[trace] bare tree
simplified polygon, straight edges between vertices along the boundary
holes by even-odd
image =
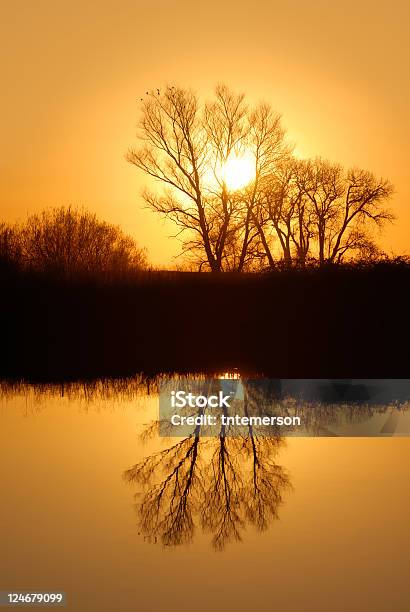
[[[245,103],[243,94],[234,94],[224,85],[217,85],[215,92],[215,102],[205,104],[204,123],[208,138],[209,161],[212,178],[207,185],[208,199],[209,205],[212,211],[213,222],[212,227],[212,240],[219,269],[238,269],[237,248],[238,232],[242,224],[241,218],[239,214],[241,204],[236,192],[229,190],[224,176],[223,169],[232,155],[240,155],[246,147],[246,140],[249,130],[247,119],[247,107]]]
[[[298,185],[302,194],[309,199],[311,207],[311,218],[314,228],[319,264],[341,262],[345,257],[369,248],[373,243],[369,236],[371,226],[381,229],[386,223],[394,219],[392,212],[384,206],[391,197],[394,190],[390,182],[384,179],[378,179],[370,172],[358,169],[350,169],[346,171],[338,164],[333,164],[325,160],[318,158],[302,162],[299,167]]]
[[[137,502],[135,506],[140,532],[150,541],[160,541],[165,545],[178,545],[192,541],[196,529],[200,527],[212,535],[212,546],[217,550],[222,550],[230,541],[241,541],[244,529],[250,524],[260,531],[266,530],[278,517],[278,512],[286,494],[291,488],[290,478],[285,469],[274,460],[285,442],[277,432],[263,427],[236,428],[228,434],[226,426],[221,423],[218,436],[210,437],[204,433],[200,425],[195,426],[190,435],[143,459],[124,473],[125,480],[140,487],[136,497]],[[272,410],[272,400],[264,390],[256,390],[244,380],[245,395],[244,415],[261,414],[261,407]],[[203,413],[203,409],[198,409],[198,415]],[[152,428],[147,426],[151,434]]]
[[[368,234],[368,226],[372,225],[381,230],[386,223],[392,222],[395,218],[394,214],[389,209],[385,207],[386,203],[392,196],[394,191],[393,185],[385,179],[378,179],[370,172],[358,169],[349,169],[345,179],[345,188],[342,211],[338,222],[329,236],[329,261],[341,261],[345,254],[354,251],[369,253],[375,251],[375,244]]]
[[[243,231],[244,236],[242,245],[239,269],[244,269],[247,256],[255,257],[255,249],[251,250],[251,244],[260,244],[259,254],[262,251],[268,260],[270,266],[274,266],[274,260],[265,231],[264,224],[261,218],[261,204],[268,179],[274,174],[278,166],[290,156],[291,148],[285,141],[285,132],[281,123],[281,116],[272,110],[270,106],[262,103],[257,106],[249,115],[249,136],[247,146],[255,161],[255,174],[254,179],[244,192]]]
[[[289,477],[283,467],[277,464],[274,459],[281,442],[275,438],[259,437],[251,433],[247,436],[203,438],[198,430],[195,434],[178,442],[167,448],[145,458],[124,473],[125,480],[140,487],[135,507],[140,532],[150,541],[160,541],[166,546],[175,546],[191,542],[198,527],[211,534],[213,548],[221,551],[230,541],[240,541],[246,525],[253,525],[260,531],[266,530],[278,517],[278,511],[285,494],[291,487]]]
[[[142,148],[128,151],[127,160],[165,186],[163,193],[145,191],[144,197],[149,207],[174,221],[181,233],[187,233],[183,252],[196,254],[200,266],[206,264],[211,271],[243,270],[259,249],[255,246],[263,231],[256,228],[257,218],[254,211],[260,180],[267,174],[284,150],[284,133],[279,116],[264,104],[252,110],[247,107],[243,94],[235,94],[222,84],[216,87],[214,101],[201,106],[197,96],[185,89],[168,87],[163,91],[149,92],[143,102],[139,136],[146,143]],[[229,189],[224,174],[224,168],[228,160],[245,154],[254,157],[255,176],[247,188],[240,190]]]
[[[310,249],[312,234],[311,214],[305,197],[298,185],[298,162],[290,156],[277,165],[275,171],[268,176],[261,191],[261,205],[259,209],[260,225],[265,228],[265,232],[271,237],[268,244],[276,242],[281,258],[285,265],[289,266],[296,261],[299,265],[304,266]],[[273,258],[271,254],[267,259],[271,267]]]
[[[259,225],[263,230],[263,237],[267,244],[265,250],[267,263],[271,268],[274,264],[272,253],[276,250],[286,265],[296,264],[303,267],[308,260],[317,260],[321,266],[327,263],[339,263],[345,259],[364,255],[372,259],[379,252],[372,236],[372,228],[381,229],[395,217],[385,206],[394,191],[392,186],[386,179],[377,179],[371,172],[355,169],[345,170],[342,166],[319,158],[312,160],[297,160],[289,156],[277,164],[273,172],[266,177],[260,196],[260,205],[257,209]]]
[[[301,194],[308,198],[313,215],[313,224],[315,228],[315,237],[317,242],[319,263],[323,264],[326,258],[325,254],[326,240],[330,227],[335,225],[340,214],[340,199],[343,195],[344,190],[343,169],[339,164],[331,164],[320,159],[301,161],[298,165],[298,169],[296,181]]]
[[[197,97],[190,91],[170,86],[163,91],[149,92],[142,105],[142,117],[140,123],[140,137],[145,143],[143,147],[137,150],[130,150],[127,155],[128,161],[161,183],[167,188],[161,195],[146,191],[144,197],[148,205],[154,210],[172,219],[181,231],[190,230],[194,236],[187,248],[193,249],[199,244],[203,246],[209,266],[212,271],[219,271],[217,259],[213,250],[210,236],[214,220],[209,217],[204,192],[204,175],[208,166],[208,136],[199,113]]]
[[[145,144],[142,148],[129,151],[127,157],[130,162],[163,185],[163,191],[146,191],[144,197],[149,207],[171,219],[185,237],[183,253],[192,256],[200,269],[204,266],[215,272],[226,270],[249,270],[261,267],[274,267],[279,259],[289,266],[295,264],[304,267],[309,260],[316,260],[321,264],[338,262],[363,253],[377,253],[372,234],[373,227],[381,228],[394,217],[385,206],[393,191],[391,184],[383,179],[378,180],[372,173],[356,169],[346,170],[340,165],[322,159],[298,160],[292,157],[291,147],[286,142],[280,116],[265,103],[249,109],[243,94],[235,94],[223,85],[218,85],[212,102],[201,104],[199,98],[189,90],[172,87],[147,93],[143,101],[139,135]],[[252,179],[241,189],[229,188],[224,172],[230,159],[245,155],[251,158],[254,169]]]

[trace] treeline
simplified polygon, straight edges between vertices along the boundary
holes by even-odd
[[[5,271],[35,272],[58,277],[83,277],[121,275],[147,269],[147,257],[144,249],[139,248],[134,239],[123,233],[119,227],[98,219],[95,214],[81,209],[70,207],[56,207],[28,217],[25,222],[13,225],[0,223],[0,270]]]
[[[127,159],[152,182],[156,182],[156,189],[144,191],[145,202],[153,211],[170,219],[183,239],[183,252],[197,268],[216,272],[272,269],[279,265],[303,267],[314,264],[319,266],[357,259],[374,260],[381,256],[377,241],[378,231],[395,218],[388,206],[394,190],[389,181],[361,168],[348,168],[321,158],[299,159],[287,139],[281,117],[268,103],[250,105],[243,94],[237,94],[224,85],[218,85],[212,100],[204,101],[189,89],[172,86],[147,92],[141,100],[141,113],[138,136],[141,144],[128,152]]]
[[[243,374],[263,375],[273,378],[407,378],[410,367],[410,333],[408,309],[410,281],[410,264],[404,260],[372,264],[338,265],[278,271],[261,274],[211,274],[149,271],[133,276],[113,276],[107,283],[104,276],[88,278],[50,276],[42,273],[9,273],[2,278],[0,312],[2,347],[0,354],[0,377],[42,380],[61,380],[132,375],[143,371],[149,376],[161,372],[218,372],[239,369]]]

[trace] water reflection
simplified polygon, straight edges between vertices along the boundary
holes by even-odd
[[[222,550],[230,541],[240,541],[245,527],[250,524],[260,531],[265,531],[278,516],[278,511],[285,493],[290,487],[290,479],[284,468],[275,462],[275,458],[284,441],[280,437],[260,438],[249,432],[249,436],[227,437],[222,433],[218,438],[203,438],[199,426],[192,435],[168,446],[155,454],[148,456],[125,472],[125,480],[142,487],[142,494],[137,496],[136,510],[140,532],[151,541],[160,540],[166,547],[191,542],[198,528],[211,534],[212,546],[217,550]]]
[[[168,547],[191,542],[199,529],[210,534],[213,548],[221,551],[230,541],[240,541],[247,525],[264,532],[278,517],[278,510],[291,486],[290,478],[285,469],[275,461],[284,440],[279,428],[271,425],[230,427],[220,426],[217,436],[209,437],[209,429],[197,424],[184,439],[168,443],[166,448],[146,457],[124,473],[126,481],[138,486],[135,505],[140,533],[149,541],[160,541]],[[308,385],[308,396],[295,395],[278,380],[258,380],[242,378],[238,383],[241,401],[235,411],[247,417],[261,415],[301,416],[304,425],[303,435],[340,435],[346,425],[367,423],[367,432],[372,435],[369,421],[381,415],[374,431],[390,433],[389,428],[395,427],[394,412],[408,409],[408,404],[401,405],[395,397],[392,404],[376,403],[372,405],[355,399],[350,392],[350,403],[342,395],[339,401],[319,401]],[[143,438],[152,435],[161,424],[161,431],[172,435],[170,422],[155,421],[143,432]],[[200,381],[197,389],[215,393],[222,388],[222,380]],[[197,414],[202,415],[205,409],[198,409]],[[284,434],[292,433],[282,428]],[[225,393],[230,385],[224,385]]]
[[[229,432],[221,428],[216,437],[205,437],[203,428],[198,426],[182,439],[165,439],[166,447],[149,454],[124,472],[125,480],[137,488],[135,508],[140,532],[148,541],[158,541],[167,546],[174,546],[191,542],[200,530],[208,534],[215,550],[223,550],[228,543],[241,540],[247,527],[252,527],[261,532],[273,525],[291,487],[291,479],[285,468],[278,463],[278,456],[285,443],[284,435],[289,435],[288,431],[270,426],[233,429]],[[339,433],[346,424],[366,423],[373,418],[375,435],[395,432],[399,415],[409,412],[409,381],[381,396],[377,388],[369,398],[358,385],[332,384],[338,395],[329,395],[329,385],[319,386],[320,395],[310,386],[280,381],[242,378],[240,382],[243,394],[241,410],[244,415],[298,415],[302,417],[306,433],[312,435],[348,435]],[[45,397],[61,397],[86,403],[87,407],[113,406],[118,402],[135,400],[136,410],[141,408],[140,398],[149,395],[156,397],[159,385],[168,376],[154,377],[142,374],[128,379],[104,380],[46,385],[35,385],[4,382],[0,384],[0,396],[7,401],[16,394],[34,398],[33,404]],[[158,444],[158,420],[146,426],[140,435],[142,441],[150,438]],[[367,427],[366,435],[371,435]]]
[[[378,380],[357,384],[328,381],[300,380],[288,380],[284,381],[274,380],[243,379],[240,383],[243,389],[243,414],[291,417],[300,417],[302,425],[300,429],[282,427],[280,431],[282,435],[324,436],[328,437],[339,436],[372,436],[401,434],[409,435],[410,419],[410,381],[386,381]],[[259,428],[259,435],[271,435],[272,427]],[[343,394],[338,390],[343,387]]]

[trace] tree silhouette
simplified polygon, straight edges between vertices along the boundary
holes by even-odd
[[[391,212],[384,205],[393,193],[393,186],[386,180],[376,178],[372,173],[358,169],[350,169],[346,171],[338,164],[332,164],[325,160],[317,159],[300,163],[297,182],[301,192],[309,201],[311,213],[311,222],[317,243],[319,263],[332,262],[340,262],[347,253],[369,248],[371,244],[367,229],[371,223],[379,228],[394,218]]]
[[[301,160],[292,156],[292,147],[286,143],[280,115],[265,103],[249,108],[243,94],[233,94],[226,85],[217,85],[213,102],[202,104],[197,95],[187,89],[172,87],[148,93],[143,101],[139,135],[145,145],[139,149],[130,149],[127,160],[164,186],[164,192],[146,191],[143,198],[151,209],[171,219],[185,237],[183,253],[192,256],[200,270],[204,266],[214,272],[229,270],[240,271],[275,267],[279,261],[300,266],[315,260],[321,265],[340,262],[353,257],[375,257],[378,253],[373,234],[374,229],[380,229],[394,218],[386,204],[393,194],[393,187],[386,179],[378,179],[370,172],[355,168],[346,170],[342,166],[320,158]],[[239,189],[228,188],[223,169],[232,157],[247,156],[252,160],[254,171],[250,183]]]
[[[7,269],[18,267],[21,263],[21,249],[18,238],[18,235],[15,228],[11,227],[4,223],[0,223],[0,268]]]
[[[273,460],[283,444],[283,439],[273,433],[271,437],[261,436],[251,427],[245,432],[227,435],[223,425],[217,437],[202,437],[201,427],[197,425],[191,435],[162,450],[147,457],[124,473],[125,481],[141,486],[143,491],[135,506],[140,532],[151,541],[159,540],[165,545],[178,545],[191,542],[198,527],[212,535],[212,546],[217,550],[222,550],[230,541],[240,541],[246,525],[251,525],[260,531],[266,530],[278,516],[278,509],[283,501],[283,495],[290,487],[289,477],[284,469]]]
[[[183,251],[194,255],[199,266],[205,265],[213,272],[245,269],[254,240],[261,237],[261,230],[255,232],[255,226],[258,222],[253,210],[260,178],[272,171],[274,162],[289,150],[284,143],[284,133],[279,116],[266,105],[248,110],[243,94],[233,94],[224,84],[216,87],[215,101],[202,105],[197,96],[187,89],[168,87],[163,91],[149,92],[142,104],[142,116],[139,135],[144,142],[143,148],[130,150],[127,155],[128,161],[166,187],[162,194],[145,191],[144,198],[149,207],[174,221],[181,233],[187,233]],[[239,156],[246,151],[254,157],[255,179],[248,190],[229,190],[223,171],[225,164],[233,155]]]
[[[39,270],[67,275],[102,272],[120,272],[144,269],[147,265],[145,251],[137,246],[134,240],[123,233],[119,227],[100,220],[93,213],[71,207],[57,207],[29,216],[25,222],[8,230],[12,241],[14,253],[18,253],[18,263],[30,269]]]
[[[146,539],[169,546],[191,543],[198,529],[210,534],[213,548],[221,552],[229,542],[241,541],[246,526],[253,526],[259,533],[269,528],[276,520],[285,495],[291,488],[290,478],[285,469],[274,460],[285,443],[278,427],[270,425],[224,425],[221,420],[217,435],[212,437],[199,425],[194,427],[191,434],[146,457],[125,472],[124,477],[127,482],[138,486],[135,508],[140,532]],[[349,380],[335,381],[324,387],[312,385],[293,386],[293,395],[283,394],[280,380],[242,378],[240,382],[243,394],[241,405],[235,405],[234,413],[249,416],[264,415],[300,416],[305,430],[313,435],[338,436],[347,424],[364,423],[376,415],[387,417],[374,424],[377,432],[390,433],[395,431],[399,410],[408,410],[408,387],[394,389],[388,403],[370,403],[365,385],[351,385]],[[143,433],[142,437],[156,437],[158,430],[158,421],[153,421]],[[201,408],[197,414],[204,414]]]

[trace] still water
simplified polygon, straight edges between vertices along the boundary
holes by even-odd
[[[27,591],[65,591],[69,609],[76,611],[233,610],[330,611],[408,611],[410,598],[408,571],[410,563],[409,488],[410,438],[332,438],[198,439],[160,438],[157,430],[158,398],[154,389],[138,381],[66,386],[62,387],[2,386],[0,401],[0,517],[1,533],[0,590]]]

